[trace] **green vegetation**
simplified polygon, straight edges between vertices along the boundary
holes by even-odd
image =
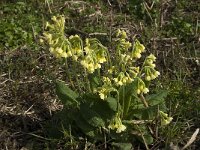
[[[184,147],[199,126],[200,116],[200,49],[199,45],[200,33],[199,17],[200,5],[194,0],[189,1],[183,0],[178,1],[144,0],[133,0],[114,1],[92,0],[82,1],[46,0],[42,1],[28,0],[2,0],[0,4],[0,140],[0,149],[119,149],[124,149],[128,150],[132,148],[141,149],[172,149]],[[145,79],[145,72],[140,76],[149,92],[144,95],[147,102],[150,107],[146,108],[138,95],[130,105],[123,103],[123,93],[128,97],[135,93],[124,92],[130,88],[136,90],[135,84],[125,85],[119,88],[121,77],[117,77],[120,70],[112,77],[106,71],[110,67],[103,61],[99,61],[93,69],[85,63],[81,64],[72,60],[89,60],[80,57],[78,53],[71,59],[56,59],[53,55],[64,57],[71,54],[57,55],[59,50],[49,52],[49,47],[58,48],[61,41],[56,45],[48,45],[49,40],[47,35],[43,35],[44,31],[49,34],[50,30],[45,28],[46,22],[62,14],[65,18],[65,26],[52,32],[54,40],[64,34],[72,46],[85,47],[85,39],[91,39],[90,44],[103,52],[101,56],[106,56],[108,52],[111,60],[117,62],[120,57],[116,55],[117,43],[120,47],[120,37],[116,37],[116,32],[119,28],[126,33],[125,41],[133,45],[136,39],[145,46],[146,51],[139,60],[135,62],[134,66],[140,66],[151,53],[156,56],[156,69],[161,73],[149,86]],[[116,81],[119,85],[112,85],[119,92],[119,105],[117,101],[117,95],[115,91],[104,92],[109,87],[107,82],[99,74],[112,79],[112,84]],[[119,128],[113,130],[108,128],[113,117],[121,123],[121,133],[116,133]],[[198,149],[200,139],[198,135],[187,149]],[[89,75],[82,73],[84,70],[95,73]],[[91,89],[97,89],[96,94],[87,91]],[[167,125],[162,124],[168,119]],[[92,44],[92,39],[98,39]],[[42,38],[46,44],[41,43]]]

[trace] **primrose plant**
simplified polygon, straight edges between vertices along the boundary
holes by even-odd
[[[85,87],[71,89],[62,81],[56,81],[56,91],[59,98],[63,102],[64,107],[71,115],[68,116],[71,120],[70,124],[74,124],[87,136],[95,138],[99,135],[108,135],[109,138],[117,140],[121,138],[126,142],[127,139],[134,137],[148,144],[152,143],[153,139],[153,130],[149,131],[150,125],[155,125],[155,123],[160,122],[161,126],[165,126],[171,122],[172,118],[168,116],[165,112],[167,109],[164,102],[167,92],[165,91],[161,91],[156,94],[149,95],[149,86],[151,81],[157,78],[160,74],[155,68],[156,57],[152,54],[147,56],[142,63],[138,61],[145,51],[145,47],[136,39],[134,39],[130,42],[125,31],[118,29],[116,32],[116,38],[111,44],[113,45],[112,50],[108,50],[107,47],[103,46],[97,38],[86,38],[84,41],[79,35],[72,35],[67,37],[65,33],[65,20],[64,16],[53,16],[51,22],[52,23],[46,22],[46,29],[40,41],[44,43],[49,47],[49,51],[58,59],[67,60],[69,66],[75,67],[68,71],[83,72],[83,80],[75,80],[73,83],[79,86],[81,82],[86,82]],[[138,131],[138,134],[133,134],[133,131]]]

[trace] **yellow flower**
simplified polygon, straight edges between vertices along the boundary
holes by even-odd
[[[63,53],[63,50],[60,48],[56,48],[56,50],[59,54]]]
[[[86,67],[87,64],[85,60],[82,60],[81,63],[82,66],[85,67]]]
[[[140,94],[141,92],[141,90],[139,89],[137,89],[137,94]]]
[[[137,51],[142,52],[146,51],[145,50],[145,48],[143,44],[142,44],[136,39],[135,43],[135,47]]]
[[[108,127],[108,128],[113,130],[117,129],[116,132],[117,133],[121,133],[121,132],[126,130],[126,126],[124,125],[123,125],[118,113],[116,115],[111,121]]]
[[[142,53],[143,52],[145,51],[145,48],[143,44],[139,44],[138,47]]]
[[[121,132],[126,130],[126,126],[125,126],[122,124],[120,125],[119,126],[117,129],[116,133],[121,133]]]
[[[104,100],[105,98],[105,94],[103,93],[99,93],[100,98]]]
[[[111,84],[111,80],[107,77],[103,77],[103,81],[107,84]]]
[[[156,57],[152,54],[150,54],[147,58],[153,61],[157,60],[156,59]]]
[[[44,40],[40,38],[39,41],[40,43],[44,43]]]
[[[168,114],[167,114],[162,111],[158,112],[160,113],[161,121],[161,125],[167,125],[174,119],[172,117],[168,117]]]
[[[68,51],[67,53],[67,57],[71,57],[72,55],[71,51]]]
[[[129,78],[125,76],[125,77],[122,78],[122,83],[125,84],[126,84],[126,83],[128,79]]]
[[[77,61],[78,57],[75,55],[73,55],[72,58],[74,61]]]
[[[101,68],[101,65],[97,63],[94,65],[95,70],[96,69]]]
[[[162,119],[161,117],[161,126],[164,126],[169,124],[173,119],[172,117],[168,117],[167,119]]]
[[[119,29],[118,28],[116,35],[116,37],[120,37],[118,36],[120,35],[122,31]]]
[[[125,39],[126,37],[127,39],[127,34],[126,33],[123,29],[121,33],[121,38]]]
[[[149,90],[148,88],[144,88],[143,91],[144,94],[146,94],[150,91]]]
[[[78,55],[82,54],[82,52],[81,48],[77,47],[76,49],[75,47],[75,50],[77,54]]]
[[[137,58],[141,58],[141,54],[139,53],[135,53],[134,57],[135,56]]]
[[[49,50],[52,54],[54,50],[54,48],[50,47]]]
[[[103,63],[106,62],[106,58],[104,57],[102,57],[98,59],[99,63]]]
[[[67,58],[67,53],[65,52],[64,51],[61,55],[61,57]]]
[[[139,86],[139,88],[142,92],[144,88],[144,87],[143,83],[142,85]]]
[[[153,74],[151,74],[151,78],[152,80],[156,78],[157,77]]]
[[[156,65],[152,63],[153,64],[148,64],[151,66],[149,67],[155,68]]]
[[[84,49],[86,54],[88,54],[90,51],[89,47],[87,45]]]
[[[94,65],[95,64],[89,63],[86,68],[87,68],[89,73],[93,73],[95,69],[94,66]]]
[[[146,80],[149,81],[151,80],[151,77],[150,76],[146,76]]]
[[[90,46],[89,39],[87,37],[85,41],[87,46]]]
[[[52,34],[48,33],[43,33],[43,34],[49,43],[52,39]]]
[[[56,15],[55,17],[54,15],[51,19],[55,22],[57,21]]]
[[[52,27],[51,23],[50,25],[49,22],[46,22],[45,29],[49,28],[47,27]]]
[[[156,77],[160,75],[160,72],[156,71],[154,74]]]

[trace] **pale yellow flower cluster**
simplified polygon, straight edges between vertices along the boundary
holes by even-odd
[[[73,35],[69,37],[69,41],[71,44],[71,50],[70,50],[72,54],[72,58],[74,61],[78,61],[76,60],[81,56],[83,56],[83,50],[82,46],[83,44],[81,38],[77,35]]]
[[[138,59],[136,58],[140,58],[141,57],[141,53],[145,52],[145,48],[143,44],[141,44],[136,38],[132,52],[132,57]]]
[[[108,127],[110,129],[115,130],[116,128],[116,133],[120,133],[126,130],[126,127],[127,126],[123,125],[118,113],[116,115],[111,121]]]
[[[145,85],[145,84],[142,80],[141,78],[137,78],[137,94],[141,94],[142,93],[146,94],[150,91],[149,90]]]
[[[131,56],[126,54],[120,54],[120,60],[121,62],[119,63],[122,63],[126,65],[130,60],[132,60]]]
[[[159,111],[159,112],[161,119],[161,126],[168,125],[173,119],[174,118],[167,116],[169,115],[163,112],[164,111]]]
[[[118,39],[117,44],[118,42],[117,47],[117,49],[120,55],[121,52],[127,52],[127,51],[132,45],[129,41],[125,40],[127,39],[127,35],[125,31],[123,29],[122,32],[119,28],[116,34],[116,36]]]
[[[82,39],[77,35],[73,35],[69,37],[70,38],[65,37],[64,29],[65,25],[65,20],[63,16],[53,16],[52,19],[52,23],[47,22],[46,27],[47,31],[43,33],[44,37],[43,37],[49,46],[49,49],[52,54],[57,58],[66,58],[70,57],[74,60],[72,61],[78,61],[76,60],[80,59],[80,64],[90,73],[92,73],[97,69],[101,68],[101,64],[105,62],[106,62],[106,51],[107,49],[96,39],[86,39],[85,48],[83,45]],[[40,40],[43,41],[43,39]]]
[[[68,54],[62,49],[58,47],[59,48],[56,48],[50,47],[49,51],[57,58],[59,58],[64,57],[62,58],[67,58]]]
[[[107,61],[106,58],[106,49],[102,44],[101,46],[100,42],[95,39],[86,39],[86,45],[84,49],[85,55],[83,59],[81,61],[82,66],[87,69],[88,72],[91,73],[92,73],[97,69],[101,68],[101,64]]]
[[[144,63],[145,78],[145,80],[149,81],[154,79],[158,77],[160,74],[160,72],[156,71],[155,68],[156,65],[154,63],[156,59],[156,57],[152,54],[151,54],[148,56],[147,57]]]
[[[133,82],[138,75],[140,71],[140,69],[139,67],[135,67],[135,58],[139,58],[137,55],[143,52],[144,52],[145,47],[137,40],[135,40],[135,44],[133,46],[127,39],[127,35],[125,31],[118,30],[117,33],[116,47],[115,60],[113,60],[114,63],[115,64],[108,69],[108,73],[111,78],[109,88],[105,86],[107,84],[105,84],[102,86],[104,87],[99,89],[99,94],[101,98],[102,99],[103,99],[108,96],[105,94],[109,94],[108,89],[110,89],[112,87],[116,89],[117,89],[121,86],[124,86]],[[149,92],[148,88],[146,88],[144,83],[141,79],[141,84],[139,81],[139,85],[137,91],[138,94],[142,93],[146,93],[145,94]],[[132,46],[132,50],[131,48]]]
[[[49,46],[49,51],[57,58],[66,58],[72,56],[72,54],[70,50],[70,42],[65,38],[64,34],[65,20],[64,16],[57,16],[59,17],[53,16],[51,20],[53,21],[51,25],[48,21],[46,24],[45,30],[46,29],[48,30],[42,34],[45,36],[43,37]],[[43,42],[43,39],[40,40]]]
[[[111,91],[116,91],[116,90],[112,85],[111,80],[107,77],[103,77],[103,83],[102,87],[100,87],[96,89],[95,90],[96,93],[98,91],[100,98],[103,100],[107,98]]]
[[[115,78],[113,78],[114,81],[117,86],[127,85],[125,84],[130,83],[133,81],[133,80],[127,72],[124,74],[124,72],[120,72],[118,76]]]

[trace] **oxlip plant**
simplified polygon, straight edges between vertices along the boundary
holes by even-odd
[[[111,43],[114,47],[112,52],[106,47],[102,45],[98,39],[94,38],[88,38],[84,39],[77,35],[66,36],[65,31],[65,17],[61,15],[59,16],[53,16],[50,23],[47,21],[45,31],[41,40],[49,49],[50,53],[54,55],[56,59],[66,60],[71,69],[66,71],[75,71],[74,77],[77,72],[81,73],[83,79],[79,79],[75,77],[73,82],[74,86],[67,86],[64,81],[56,80],[56,92],[64,107],[63,113],[66,113],[61,120],[62,127],[65,123],[66,118],[68,118],[67,125],[71,125],[73,133],[73,127],[87,137],[93,139],[100,140],[105,138],[112,141],[112,144],[116,146],[118,142],[127,143],[134,143],[135,140],[139,140],[145,144],[146,148],[152,143],[154,138],[156,138],[158,133],[154,130],[154,126],[159,125],[164,127],[171,122],[172,118],[165,113],[167,109],[165,106],[164,99],[167,95],[167,91],[161,91],[155,94],[148,94],[149,90],[150,82],[158,77],[160,74],[155,65],[156,58],[152,53],[144,58],[142,64],[139,60],[145,51],[145,47],[136,39],[128,40],[127,33],[123,30],[118,29],[115,34],[116,36],[115,40]],[[84,82],[85,87],[80,87],[80,82]]]

